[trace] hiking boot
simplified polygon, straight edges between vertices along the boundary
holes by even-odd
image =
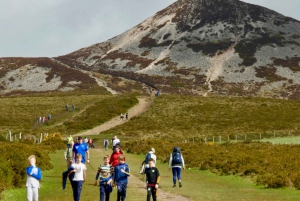
[[[180,181],[179,183],[179,187],[182,187],[182,183]]]
[[[176,184],[174,184],[173,187],[176,187]]]

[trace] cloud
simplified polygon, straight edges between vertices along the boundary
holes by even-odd
[[[67,54],[74,51],[87,46],[105,41],[131,28],[176,1],[176,0],[92,0],[85,1],[78,0],[1,0],[0,15],[0,28],[1,32],[0,43],[0,57],[18,56],[29,57],[38,57],[45,56],[50,57]],[[299,12],[295,9],[300,7],[298,0],[288,0],[292,3],[284,3],[278,0],[245,0],[245,2],[261,5],[268,7],[278,12],[286,12],[285,15],[297,16],[299,21]]]

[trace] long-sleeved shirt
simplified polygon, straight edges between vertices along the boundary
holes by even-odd
[[[98,179],[100,175],[100,185],[103,184],[107,183],[111,178],[112,180],[111,169],[111,165],[100,165],[95,179],[98,180]]]
[[[26,168],[27,178],[26,185],[27,187],[31,187],[40,188],[40,184],[39,180],[41,180],[42,176],[41,169],[35,166],[32,165]]]
[[[160,177],[158,169],[155,167],[150,167],[152,168],[147,168],[145,173],[147,178],[148,184],[158,184],[160,180]]]
[[[114,172],[113,179],[114,183],[123,183],[127,184],[128,182],[128,178],[130,171],[129,166],[125,163],[121,163],[117,165],[114,168]],[[121,170],[123,169],[126,173],[127,171],[127,174],[122,172]]]

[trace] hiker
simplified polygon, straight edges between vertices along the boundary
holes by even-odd
[[[70,146],[67,147],[64,153],[64,157],[67,163],[67,167],[68,167],[69,161],[72,160],[72,150],[74,143],[72,140]]]
[[[84,143],[87,144],[88,144],[88,138],[86,136],[84,139]]]
[[[156,161],[155,149],[152,147],[146,155],[145,159],[142,164],[144,163],[144,167],[143,172],[139,172],[142,174],[145,174],[147,170],[149,167],[149,160],[152,159],[153,159],[154,163],[154,166],[152,167],[155,167]],[[147,177],[146,176],[146,186],[148,182]]]
[[[74,169],[70,171],[69,174],[75,173],[74,177],[71,184],[72,184],[73,195],[74,201],[80,201],[80,197],[82,189],[83,183],[84,182],[86,181],[86,171],[87,169],[85,164],[81,162],[83,158],[81,154],[80,153],[76,154],[76,163],[73,163],[70,167]]]
[[[38,191],[40,187],[40,181],[42,177],[42,173],[40,168],[38,167],[36,167],[36,159],[35,155],[32,155],[28,157],[29,167],[26,168],[27,178],[26,182],[27,196],[27,201],[38,201],[38,196],[39,198]]]
[[[82,158],[81,157],[81,162],[84,163],[87,161],[87,162],[88,164],[90,163],[89,150],[87,144],[83,143],[82,137],[80,136],[76,139],[78,139],[78,142],[75,143],[72,150],[72,159],[73,163],[77,162],[75,160],[75,156],[79,153],[81,154]],[[86,161],[86,154],[87,155],[87,159]]]
[[[152,194],[153,201],[156,201],[157,195],[158,186],[160,179],[159,171],[158,170],[155,166],[155,160],[152,158],[150,158],[148,164],[149,168],[145,171],[147,182],[148,180],[147,187],[147,201],[151,201],[150,200]]]
[[[124,117],[122,113],[120,115],[120,120],[123,120]]]
[[[120,140],[116,137],[118,136],[114,136],[114,139],[112,143],[113,145],[113,152],[115,148],[118,144],[121,148]]]
[[[100,165],[98,169],[94,183],[94,186],[98,185],[96,184],[100,174],[100,179],[99,183],[100,189],[100,201],[104,201],[104,197],[105,197],[105,201],[109,201],[110,195],[110,194],[112,191],[112,187],[111,182],[112,184],[112,178],[111,165],[109,165],[109,157],[107,154],[103,159],[103,165]]]
[[[130,176],[130,170],[129,166],[125,163],[125,156],[122,154],[118,156],[119,165],[118,163],[114,168],[113,181],[113,185],[114,187],[117,186],[117,201],[125,201],[126,196],[126,192],[128,181],[128,176]]]
[[[109,142],[107,138],[105,138],[104,143],[105,150],[109,149],[108,148]]]
[[[72,104],[72,109],[73,113],[75,110],[75,106],[76,105]]]
[[[129,118],[128,113],[126,113],[125,118],[126,116],[126,120],[128,120],[128,116]]]
[[[68,138],[67,136],[67,147],[70,147],[71,145],[72,140],[74,144],[73,137],[72,138],[71,133]]]
[[[62,173],[62,190],[65,190],[66,188],[67,179],[68,177],[70,182],[72,185],[72,180],[73,180],[75,173],[73,172],[74,173],[70,173],[70,171],[75,170],[71,167],[72,163],[72,160],[68,160],[67,163],[67,170]]]
[[[51,114],[48,114],[47,116],[48,120],[51,120]]]
[[[65,106],[66,110],[67,112],[69,108],[68,104],[67,103]]]
[[[174,147],[173,151],[170,156],[169,165],[169,172],[172,167],[173,181],[173,187],[176,187],[176,179],[178,179],[179,183],[179,187],[182,187],[181,174],[181,169],[183,169],[184,171],[185,167],[184,160],[179,147]]]
[[[116,145],[115,149],[111,155],[110,158],[109,164],[113,166],[114,168],[118,163],[119,165],[119,162],[118,157],[123,154],[122,150],[120,146]]]
[[[92,138],[89,138],[88,140],[89,148],[94,148],[93,142]]]

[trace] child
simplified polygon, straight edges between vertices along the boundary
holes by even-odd
[[[158,186],[160,179],[159,171],[158,170],[155,166],[155,162],[154,159],[151,158],[148,160],[149,168],[147,168],[145,174],[146,174],[146,178],[148,182],[147,185],[147,201],[150,201],[151,194],[152,195],[153,201],[156,201],[157,196],[157,192]]]
[[[36,166],[36,157],[33,155],[32,155],[28,157],[28,161],[30,166],[26,168],[27,178],[26,184],[27,192],[27,201],[38,201],[38,189],[40,188],[40,184],[39,181],[41,180],[42,176],[41,169],[37,167]]]
[[[77,154],[76,157],[76,163],[73,163],[70,167],[74,169],[70,171],[69,174],[75,173],[74,177],[71,184],[72,184],[73,194],[74,201],[80,201],[80,197],[83,183],[86,179],[86,172],[87,168],[86,168],[85,164],[81,163],[82,159],[82,155],[81,154]]]
[[[110,194],[112,191],[111,180],[112,182],[111,167],[113,166],[109,165],[109,156],[107,155],[103,157],[104,164],[99,166],[97,174],[95,179],[94,186],[98,185],[96,184],[100,174],[100,201],[104,201],[104,197],[105,197],[105,201],[109,201],[110,195]]]
[[[118,190],[117,195],[117,201],[125,201],[126,196],[126,192],[128,180],[128,176],[130,176],[130,171],[129,167],[125,162],[125,157],[122,153],[122,155],[118,156],[119,164],[114,167],[113,182],[114,182],[113,187],[117,186]]]

